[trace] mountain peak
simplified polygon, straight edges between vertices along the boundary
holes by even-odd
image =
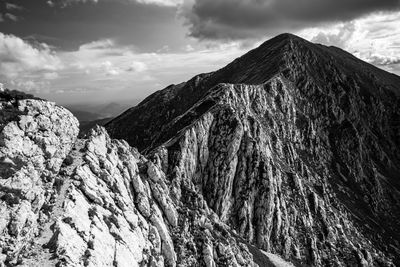
[[[299,251],[313,251],[303,257],[301,264],[320,266],[337,264],[357,266],[357,260],[341,262],[344,257],[321,244],[331,244],[351,250],[353,242],[370,251],[382,251],[394,257],[398,255],[395,241],[385,242],[381,240],[400,240],[398,233],[400,204],[395,204],[391,197],[400,203],[400,185],[397,180],[400,164],[399,121],[400,113],[399,98],[400,78],[360,60],[343,50],[312,43],[292,34],[285,33],[268,40],[218,71],[197,76],[178,86],[171,86],[153,95],[106,125],[111,136],[124,139],[160,162],[173,183],[193,183],[203,194],[210,207],[227,223],[233,226],[240,235],[258,246],[290,256],[281,241],[281,231],[269,222],[276,219],[273,214],[283,214],[285,227],[296,225],[293,233],[284,233],[285,240],[298,240],[306,230],[295,220],[289,223],[291,215],[311,209],[302,215],[313,218],[303,225],[314,225],[310,239],[317,244],[312,248],[300,245]],[[337,242],[328,238],[340,222],[337,218],[349,218],[348,238]],[[264,205],[266,199],[272,199],[276,186],[275,182],[282,185],[279,203],[286,203],[282,207],[274,206],[267,214],[257,203]],[[363,234],[368,237],[368,241],[355,237]],[[371,266],[380,266],[377,259]],[[183,166],[178,172],[173,166]],[[264,178],[274,171],[269,180]]]
[[[150,131],[160,132],[162,124],[168,123],[189,110],[192,106],[203,98],[219,83],[258,85],[267,82],[273,77],[279,74],[296,84],[301,91],[304,83],[312,83],[321,90],[325,90],[327,84],[336,83],[346,87],[352,86],[367,94],[381,94],[383,89],[387,94],[394,95],[399,94],[400,77],[384,71],[358,59],[345,51],[335,48],[314,44],[290,33],[284,33],[269,40],[235,60],[221,69],[211,73],[198,75],[185,83],[169,87],[155,93],[135,107],[130,109],[107,124],[107,128],[112,136],[125,139],[132,145],[136,146],[141,150],[149,147],[154,141],[148,133],[137,128],[144,127]],[[133,134],[129,134],[132,130]]]
[[[264,42],[263,44],[267,43],[282,42],[289,42],[293,41],[300,42],[308,42],[308,41],[294,34],[290,33],[282,33]]]
[[[318,49],[317,45],[310,42],[296,35],[289,33],[282,33],[268,40],[267,40],[244,56],[244,57],[252,52],[259,54],[265,53],[269,54],[272,52],[279,54],[289,53],[293,50],[301,48],[306,48],[312,50]]]

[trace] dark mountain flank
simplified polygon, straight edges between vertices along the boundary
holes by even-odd
[[[278,254],[290,261],[308,265],[385,266],[391,261],[400,265],[400,77],[377,68],[338,48],[314,44],[290,34],[282,34],[268,41],[218,71],[196,76],[187,82],[170,86],[154,94],[105,125],[111,137],[124,140],[146,154],[161,166],[166,175],[175,199],[191,202],[190,192],[196,192],[202,195],[211,209],[242,239],[258,248]]]

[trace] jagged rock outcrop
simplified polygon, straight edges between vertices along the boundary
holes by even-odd
[[[83,139],[76,139],[78,132],[78,122],[67,110],[45,101],[32,99],[17,100],[12,98],[1,101],[3,115],[1,138],[2,166],[0,195],[1,219],[0,229],[1,237],[0,266],[222,266],[284,266],[288,264],[277,256],[257,249],[240,238],[209,208],[201,195],[181,185],[178,189],[171,185],[158,162],[150,161],[124,141],[110,139],[104,128],[96,127]],[[175,198],[172,192],[178,190],[185,195],[185,201]]]
[[[276,253],[287,259],[302,264],[324,266],[387,266],[393,262],[399,265],[400,173],[400,77],[376,68],[337,48],[313,44],[292,35],[284,34],[270,40],[218,71],[200,75],[185,83],[174,85],[157,92],[106,125],[112,137],[124,139],[159,162],[171,183],[174,197],[183,201],[187,198],[180,188],[184,186],[202,195],[210,208],[243,239],[259,248]]]
[[[215,237],[211,235],[222,235],[219,230],[215,230],[213,225],[220,223],[207,208],[203,207],[202,214],[197,214],[198,220],[190,220],[186,213],[179,210],[185,207],[170,198],[169,188],[164,174],[160,168],[143,157],[125,142],[110,139],[103,128],[95,128],[86,140],[79,140],[71,155],[74,160],[71,165],[60,171],[65,177],[66,194],[62,197],[61,212],[52,230],[53,236],[49,245],[51,250],[64,266],[175,266],[185,261],[189,267],[203,260],[203,251],[210,241],[223,243],[223,251],[220,257],[227,257],[226,261],[236,262],[239,257],[242,262],[236,266],[252,266],[252,257],[246,246],[241,248],[233,238],[229,239],[229,234],[225,237]],[[213,232],[205,233],[198,237],[203,239],[189,244],[190,238],[194,238],[196,232],[183,229],[201,227],[208,224]],[[178,249],[178,244],[174,239],[179,238],[186,233],[182,250]],[[206,259],[212,264],[219,257],[211,252],[211,257]],[[188,253],[184,250],[190,245],[195,250]],[[197,213],[191,210],[193,217]]]
[[[339,202],[329,181],[331,177],[329,166],[317,169],[309,159],[300,156],[306,146],[305,142],[316,137],[316,133],[309,132],[305,135],[296,127],[297,109],[292,98],[292,85],[283,77],[275,77],[263,85],[255,86],[223,84],[214,89],[203,101],[216,103],[192,125],[186,128],[175,138],[156,150],[153,155],[161,164],[176,189],[175,196],[183,202],[186,197],[179,189],[189,184],[193,191],[201,192],[208,204],[226,224],[230,225],[242,237],[259,248],[281,255],[286,259],[313,266],[329,265],[352,266],[384,266],[390,263],[390,258],[385,256],[362,232],[352,220],[344,205]],[[198,109],[204,102],[200,103],[178,120],[184,120]],[[328,162],[332,160],[333,154],[326,152],[325,157],[318,160]]]
[[[1,94],[0,111],[1,118],[0,127],[0,215],[0,246],[1,250],[0,261],[15,265],[19,256],[33,238],[38,234],[40,222],[46,218],[45,211],[48,207],[54,181],[62,163],[69,152],[78,134],[78,122],[72,114],[63,108],[57,106],[53,103],[40,100],[26,99],[9,94],[7,99],[5,92]]]

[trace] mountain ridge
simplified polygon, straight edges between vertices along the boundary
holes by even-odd
[[[303,65],[308,67],[317,61],[312,49],[308,46],[318,50],[321,47],[327,48],[321,45],[315,45],[303,39],[292,34],[282,34],[265,42],[257,48],[236,59],[231,63],[219,70],[209,73],[202,74],[195,76],[187,82],[176,85],[171,85],[164,89],[154,93],[136,106],[126,111],[111,121],[105,126],[112,136],[119,138],[123,138],[140,149],[148,147],[152,142],[152,140],[147,140],[150,133],[145,134],[141,132],[140,127],[135,128],[136,123],[143,123],[160,124],[157,117],[144,119],[140,122],[140,115],[145,110],[154,108],[154,112],[149,112],[154,116],[160,108],[165,115],[159,118],[163,123],[170,122],[173,118],[182,114],[186,111],[207,93],[207,91],[219,83],[232,83],[261,84],[280,72],[293,77],[287,77],[291,80],[298,80],[292,74],[284,72],[291,68],[287,56],[296,56],[296,65],[300,66],[311,58],[313,62]],[[369,64],[363,63],[369,68],[376,71],[385,77],[395,77],[393,82],[390,78],[390,82],[387,87],[399,94],[400,90],[394,89],[392,83],[400,83],[400,77],[386,72]],[[140,138],[130,134],[124,137],[124,134],[134,129],[135,133],[140,135]],[[298,53],[299,49],[301,53],[310,54],[312,55],[305,60],[303,55]],[[160,131],[160,126],[153,129],[156,133]],[[152,125],[146,125],[143,129],[151,129]],[[315,72],[318,73],[318,69],[314,69],[311,73]],[[330,59],[324,59],[322,65]],[[352,55],[352,60],[359,60]],[[123,120],[130,121],[124,125]],[[176,98],[175,103],[170,98]],[[140,142],[133,141],[135,138]],[[259,64],[254,65],[254,61]],[[119,127],[113,127],[114,124]],[[296,47],[301,47],[301,50]]]
[[[196,76],[187,82],[155,93],[140,104],[106,125],[111,136],[124,139],[146,154],[165,146],[168,162],[187,149],[176,140],[194,130],[190,130],[206,114],[214,114],[215,99],[207,97],[222,87],[243,86],[249,89],[255,86],[260,88],[280,77],[287,82],[274,97],[278,106],[283,105],[281,96],[290,91],[290,102],[295,111],[294,120],[282,125],[283,129],[276,128],[280,123],[271,124],[271,119],[277,111],[257,115],[255,119],[262,127],[271,128],[280,133],[285,132],[284,128],[294,130],[300,134],[300,139],[285,140],[297,151],[296,157],[290,156],[292,164],[298,160],[310,162],[313,175],[320,176],[319,172],[324,172],[330,179],[312,182],[323,184],[331,194],[335,194],[334,200],[342,205],[342,209],[347,210],[362,233],[373,236],[377,246],[393,255],[398,255],[396,228],[400,227],[396,222],[399,217],[398,210],[400,188],[398,182],[399,168],[399,121],[398,123],[400,101],[398,94],[400,86],[400,77],[388,73],[358,59],[350,54],[339,49],[316,45],[290,34],[282,34],[268,41],[219,70],[211,73]],[[218,153],[219,145],[201,144],[204,149]],[[218,210],[218,206],[213,206],[215,195],[206,199],[212,208]],[[197,190],[208,192],[208,182],[204,182]],[[196,181],[205,174],[201,173],[190,177]],[[242,112],[246,105],[240,105],[234,114]],[[267,138],[274,138],[275,132],[270,132]],[[218,113],[211,121],[217,120],[222,114]],[[170,175],[175,172],[167,169],[163,170]],[[201,131],[197,134],[206,135],[210,133]],[[234,109],[232,103],[224,105]],[[240,135],[246,135],[245,131],[240,130]],[[324,191],[320,191],[319,195],[325,195]],[[230,145],[229,141],[221,146]],[[280,201],[289,201],[283,197]],[[167,152],[172,149],[172,156]],[[222,106],[216,109],[226,109]],[[277,150],[278,155],[283,153]]]

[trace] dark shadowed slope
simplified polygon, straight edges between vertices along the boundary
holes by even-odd
[[[209,206],[251,244],[306,264],[330,265],[339,262],[352,266],[366,262],[375,265],[384,264],[383,255],[399,263],[400,247],[400,131],[400,77],[377,68],[337,48],[313,44],[291,34],[282,34],[268,41],[218,71],[199,75],[185,83],[170,86],[155,93],[105,126],[113,138],[123,138],[142,151],[153,152],[174,185],[194,184],[196,192],[202,192]]]

